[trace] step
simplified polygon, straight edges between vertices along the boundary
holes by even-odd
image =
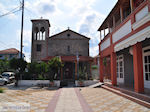
[[[145,101],[132,96],[130,96],[130,95],[123,92],[118,89],[115,89],[115,87],[111,87],[107,85],[102,85],[102,89],[103,88],[114,93],[126,98],[137,103],[146,107],[150,108],[150,103]]]

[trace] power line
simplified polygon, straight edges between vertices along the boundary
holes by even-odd
[[[4,14],[0,15],[0,17],[3,17],[9,15],[13,13],[15,13],[21,10],[22,9],[20,9],[17,8],[21,8],[19,7],[21,6],[17,7],[8,12]],[[19,9],[18,10],[17,10],[15,9]]]

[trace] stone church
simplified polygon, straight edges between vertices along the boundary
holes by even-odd
[[[90,38],[87,37],[69,29],[69,28],[66,30],[54,35],[49,37],[50,30],[50,25],[49,20],[45,19],[34,19],[36,20],[31,20],[32,22],[32,41],[31,60],[32,62],[35,61],[39,62],[44,61],[46,62],[57,56],[59,56],[61,59],[64,65],[59,75],[59,79],[64,80],[70,80],[74,81],[78,79],[79,75],[79,69],[86,69],[87,77],[88,78],[92,77],[91,76],[91,67],[92,59],[93,58],[89,57],[89,42]]]

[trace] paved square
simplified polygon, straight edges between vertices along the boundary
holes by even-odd
[[[25,102],[29,104],[30,104],[30,112],[45,112],[46,107],[47,109],[48,104],[55,93],[55,90],[38,89],[28,89],[30,90],[26,89],[28,90],[5,90],[5,93],[1,94],[0,95],[0,107],[5,101],[5,103],[9,102],[13,103],[14,101],[14,103],[19,102]],[[10,111],[13,112],[11,111],[16,112],[13,110]]]
[[[115,94],[115,93],[110,92],[102,88],[82,88],[80,92],[81,92],[81,93],[88,103],[94,112],[150,112],[150,109],[147,108],[136,103],[125,98]]]
[[[150,109],[147,108],[127,99],[109,91],[102,88],[63,88],[61,89],[56,90],[38,89],[33,89],[17,90],[9,89],[5,91],[5,93],[0,94],[0,106],[1,106],[6,103],[6,104],[10,102],[12,106],[14,104],[23,102],[24,103],[30,104],[30,109],[28,112],[77,112],[150,112]],[[17,111],[11,110],[9,111],[11,112],[15,112]]]

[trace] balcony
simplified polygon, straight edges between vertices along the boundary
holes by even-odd
[[[100,31],[100,39],[102,42],[103,43],[108,34],[112,34],[112,42],[114,43],[121,39],[125,36],[132,32],[132,30],[136,30],[140,25],[144,24],[144,22],[149,21],[149,8],[148,10],[149,4],[149,0],[119,0],[113,9],[103,23],[98,30]],[[142,23],[141,21],[144,17],[145,19],[146,20]],[[103,38],[102,36],[103,34]]]

